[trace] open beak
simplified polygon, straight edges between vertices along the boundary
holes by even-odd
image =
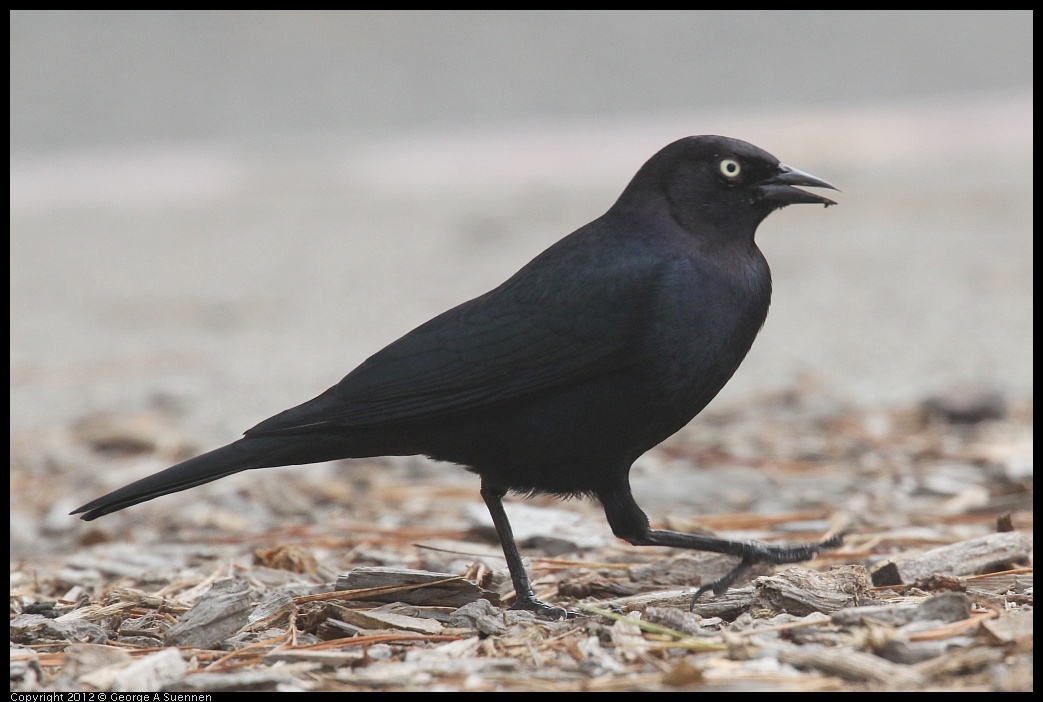
[[[822,204],[826,207],[837,204],[832,200],[814,193],[807,192],[793,186],[819,187],[840,191],[835,186],[819,178],[783,164],[779,164],[777,174],[757,185],[757,189],[764,200],[775,203],[780,207],[792,204]]]

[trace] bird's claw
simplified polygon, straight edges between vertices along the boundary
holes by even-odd
[[[542,602],[533,596],[526,598],[520,598],[508,609],[512,610],[529,611],[542,618],[558,620],[559,619],[573,619],[581,616],[577,613]]]
[[[764,563],[775,565],[800,562],[811,559],[822,551],[836,548],[842,545],[846,532],[841,532],[815,544],[786,547],[753,544],[751,550],[744,555],[738,564],[723,576],[700,587],[694,594],[690,603],[690,611],[694,610],[695,605],[701,596],[708,591],[712,591],[715,595],[722,595],[746,570],[755,565]]]

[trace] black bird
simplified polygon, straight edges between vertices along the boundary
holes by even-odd
[[[614,535],[630,543],[710,551],[739,556],[742,561],[724,577],[699,589],[722,593],[749,565],[798,562],[841,543],[838,536],[818,544],[782,547],[652,529],[630,491],[629,470],[639,456],[682,428],[714,398],[741,364],[765,320],[771,295],[770,269],[754,240],[755,229],[772,211],[796,203],[831,205],[835,202],[793,186],[836,188],[823,180],[781,164],[774,156],[748,143],[719,136],[691,136],[668,145],[646,161],[608,212],[553,245],[494,290],[442,313],[370,357],[336,385],[314,399],[261,422],[239,440],[118,489],[75,510],[87,520],[246,470],[362,457],[420,454],[461,465],[481,477],[481,488],[507,560],[516,593],[514,607],[559,617],[568,613],[535,599],[502,504],[505,493],[588,496],[601,502]]]

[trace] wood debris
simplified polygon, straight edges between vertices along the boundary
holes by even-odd
[[[752,571],[723,595],[706,594],[692,607],[694,589],[731,568],[735,559],[711,554],[633,547],[614,539],[597,504],[541,498],[513,503],[537,595],[581,616],[554,622],[509,609],[513,592],[472,476],[454,467],[403,459],[345,462],[234,478],[85,524],[64,514],[84,499],[181,457],[188,449],[166,416],[89,418],[71,425],[54,445],[13,438],[11,477],[10,671],[12,692],[422,691],[907,691],[916,690],[1027,691],[1033,689],[1032,411],[989,394],[941,396],[904,410],[862,410],[795,390],[737,410],[710,412],[641,460],[631,476],[638,499],[658,525],[730,538],[797,544],[846,529],[846,545],[806,563]]]
[[[890,560],[873,572],[873,582],[877,585],[898,585],[940,575],[968,575],[1007,570],[1013,565],[1028,563],[1032,550],[1032,540],[1029,535],[1014,531],[1008,531],[987,535],[936,548],[920,554],[907,554]]]

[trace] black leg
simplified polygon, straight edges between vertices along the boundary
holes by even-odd
[[[511,527],[502,503],[502,498],[507,490],[491,486],[483,481],[481,490],[481,494],[488,508],[505,556],[517,598],[510,609],[532,611],[542,616],[557,619],[574,616],[567,610],[549,605],[537,599],[533,592],[519,552],[516,545]]]
[[[835,548],[842,544],[844,534],[839,534],[816,544],[805,544],[794,546],[777,546],[749,541],[733,541],[711,537],[650,528],[647,517],[634,500],[627,484],[614,491],[602,494],[601,499],[609,523],[615,535],[634,545],[663,546],[705,551],[737,556],[741,559],[737,565],[722,577],[699,588],[693,597],[692,607],[701,595],[712,590],[715,594],[722,595],[740,575],[753,565],[762,564],[776,565],[806,561],[812,558],[823,550]]]

